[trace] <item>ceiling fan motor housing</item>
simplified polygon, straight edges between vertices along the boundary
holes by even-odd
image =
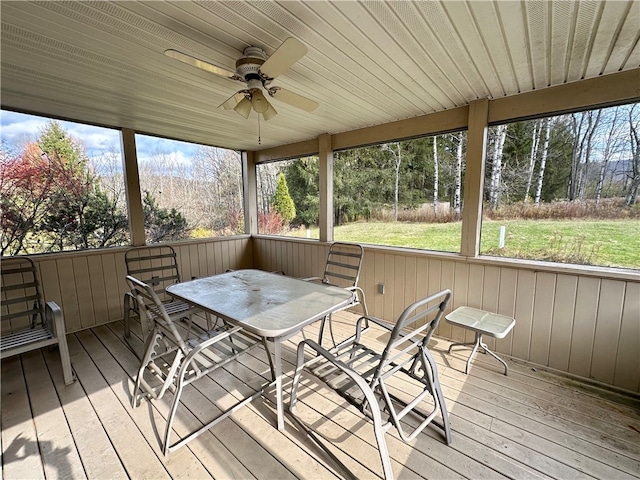
[[[236,61],[236,74],[246,82],[248,83],[253,80],[259,80],[261,87],[263,78],[259,71],[261,66],[265,61],[267,57],[265,53],[261,48],[251,46],[244,49],[244,56]]]

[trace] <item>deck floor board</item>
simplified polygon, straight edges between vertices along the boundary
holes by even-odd
[[[132,349],[141,352],[141,339],[125,342],[121,321],[68,335],[72,361],[78,379],[73,385],[64,386],[58,354],[45,349],[2,361],[2,478],[199,478],[314,479],[341,478],[341,472],[324,451],[317,447],[287,414],[285,432],[275,430],[275,408],[272,402],[260,398],[238,411],[184,447],[164,457],[160,446],[171,395],[161,401],[143,402],[137,409],[131,409],[132,379],[140,364]],[[449,342],[435,337],[431,345],[451,419],[454,443],[446,447],[439,432],[428,428],[410,444],[403,443],[392,428],[386,436],[396,478],[540,479],[593,478],[640,479],[640,403],[638,397],[605,390],[509,360],[509,376],[503,376],[500,365],[486,355],[477,355],[467,376],[463,372],[468,351],[459,350],[446,354]],[[314,378],[303,374],[297,416],[323,437],[330,450],[357,478],[380,478],[382,472],[371,425],[352,407]],[[258,349],[222,370],[187,387],[175,422],[173,434],[182,434],[202,424],[249,392],[268,377],[269,369],[264,350]],[[296,345],[303,338],[298,335],[283,345],[285,406],[289,400]],[[333,328],[338,337],[351,331],[356,316],[343,312],[334,316]],[[373,331],[372,341],[383,346],[384,334]],[[316,324],[304,329],[308,338],[317,335]],[[408,390],[412,386],[399,382],[392,388]],[[272,389],[265,397],[273,399]]]

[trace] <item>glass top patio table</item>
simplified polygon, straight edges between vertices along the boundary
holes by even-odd
[[[334,312],[344,308],[351,303],[353,293],[343,288],[310,282],[264,271],[251,269],[233,271],[209,277],[201,278],[169,286],[165,290],[174,297],[192,304],[269,340],[274,343],[274,361],[278,430],[284,430],[282,390],[282,375],[281,346],[282,342],[299,332],[306,326]]]

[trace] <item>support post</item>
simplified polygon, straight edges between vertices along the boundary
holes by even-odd
[[[243,198],[244,205],[245,233],[253,235],[258,233],[257,191],[257,182],[255,156],[253,151],[242,151],[242,164],[243,186],[244,193]]]
[[[121,131],[121,148],[122,152],[125,182],[125,189],[131,240],[132,246],[141,246],[146,244],[144,225],[144,217],[141,194],[138,164],[135,140],[135,131],[124,127]]]
[[[467,138],[467,145],[466,166],[464,182],[464,206],[462,214],[461,254],[470,257],[478,257],[480,249],[480,239],[482,215],[484,178],[488,124],[489,101],[485,98],[470,103]]]
[[[319,209],[319,240],[322,242],[332,242],[334,238],[333,223],[333,181],[334,169],[332,143],[331,135],[327,134],[323,134],[318,138],[319,148],[319,198],[320,202]]]

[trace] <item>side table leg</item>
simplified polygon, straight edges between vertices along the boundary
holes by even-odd
[[[470,364],[480,345],[482,341],[482,335],[477,332],[475,334],[475,341],[474,346],[468,359],[466,363],[465,374],[468,374]]]
[[[508,372],[508,366],[506,362],[498,356],[485,345],[487,344],[481,343],[480,345],[485,351],[485,352],[490,354],[491,355],[504,365],[505,369],[504,375],[507,376]]]
[[[448,353],[451,353],[452,348],[461,346],[464,347],[472,346],[473,347],[469,357],[466,363],[465,374],[468,374],[469,367],[472,359],[478,350],[478,349],[481,344],[481,334],[475,332],[475,342],[467,342],[453,343],[449,346]]]

